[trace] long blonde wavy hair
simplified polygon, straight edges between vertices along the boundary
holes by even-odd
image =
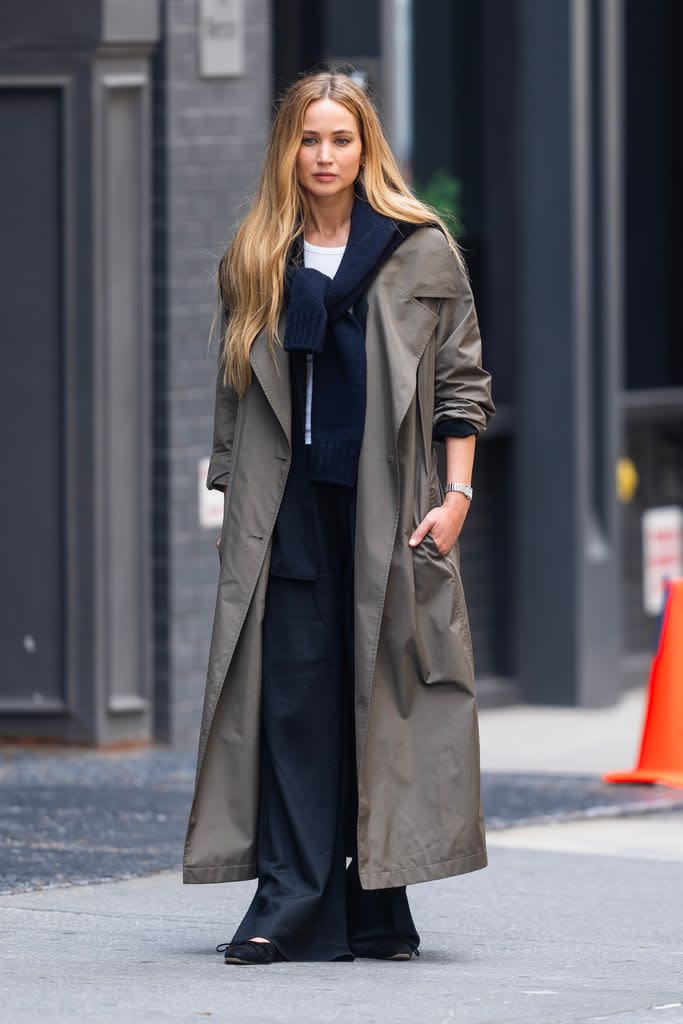
[[[217,304],[210,330],[212,338],[219,317],[225,312],[225,329],[220,340],[224,385],[232,387],[241,398],[251,382],[250,349],[256,336],[265,324],[272,356],[274,344],[281,344],[277,329],[283,298],[284,270],[291,244],[308,227],[310,211],[306,193],[298,181],[296,162],[302,139],[305,110],[312,101],[328,98],[338,102],[356,117],[360,133],[365,164],[359,174],[368,201],[374,209],[385,216],[415,224],[434,222],[442,228],[457,262],[467,275],[467,269],[460,248],[443,218],[430,206],[417,198],[403,178],[386,138],[376,109],[366,92],[345,74],[319,72],[303,76],[290,86],[281,99],[271,129],[254,198],[235,235],[219,262],[217,276]]]

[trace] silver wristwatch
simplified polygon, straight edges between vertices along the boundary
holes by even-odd
[[[464,493],[469,500],[472,501],[473,491],[471,486],[467,484],[456,482],[448,482],[445,487],[445,493],[452,491],[458,491]]]

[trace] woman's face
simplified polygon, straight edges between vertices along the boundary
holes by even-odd
[[[302,137],[297,157],[297,167],[298,179],[301,186],[317,197],[333,197],[353,186],[359,171],[362,147],[358,122],[352,113],[336,101],[325,98],[310,102],[305,112]]]

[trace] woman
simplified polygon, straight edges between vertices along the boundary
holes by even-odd
[[[231,940],[218,946],[228,964],[268,964],[278,960],[410,959],[420,943],[407,900],[406,885],[484,868],[487,863],[479,774],[479,742],[471,640],[459,568],[459,536],[470,502],[475,439],[494,414],[472,294],[459,248],[436,212],[416,199],[402,178],[368,96],[347,77],[322,72],[299,80],[284,95],[275,118],[255,198],[221,263],[217,285],[226,325],[216,383],[214,438],[207,487],[225,490],[219,578],[193,800],[184,851],[184,882],[203,883],[259,878],[255,895]],[[445,439],[448,482],[445,494],[436,470],[434,438]]]

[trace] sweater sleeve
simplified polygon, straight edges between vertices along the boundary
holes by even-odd
[[[479,434],[478,428],[468,420],[463,418],[447,417],[442,419],[433,427],[433,440],[444,440],[447,436],[462,437]]]

